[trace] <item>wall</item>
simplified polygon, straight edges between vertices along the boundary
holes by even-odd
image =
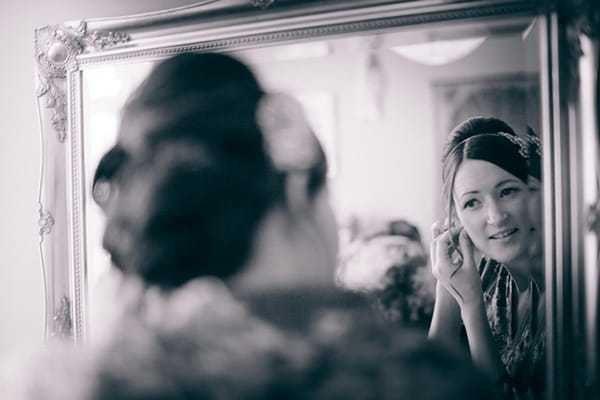
[[[446,131],[439,131],[442,125],[440,112],[436,108],[433,86],[438,82],[477,81],[490,77],[535,72],[539,66],[534,52],[524,46],[520,33],[518,34],[490,37],[477,49],[465,57],[441,66],[426,66],[406,59],[382,45],[377,52],[382,79],[380,112],[370,118],[362,116],[370,105],[370,89],[378,83],[373,75],[365,74],[368,43],[363,37],[338,39],[327,42],[332,49],[330,55],[274,63],[270,62],[254,64],[263,81],[272,87],[297,93],[310,92],[324,92],[333,94],[335,99],[337,155],[337,174],[331,182],[338,216],[343,224],[348,216],[355,215],[368,222],[365,227],[368,233],[381,228],[383,223],[392,219],[405,219],[417,226],[425,241],[429,241],[431,223],[440,215],[440,153]],[[273,55],[265,51],[265,55],[271,59]]]
[[[21,354],[27,349],[43,342],[43,296],[42,273],[40,264],[37,205],[39,183],[41,150],[35,102],[34,59],[34,29],[41,26],[92,17],[105,17],[153,11],[167,7],[173,7],[195,2],[191,0],[105,0],[99,1],[83,0],[20,0],[1,2],[0,9],[2,20],[2,37],[3,61],[1,66],[2,86],[0,93],[0,108],[2,112],[2,132],[0,136],[0,182],[2,189],[0,200],[0,253],[2,257],[0,270],[0,360],[5,361],[9,357]]]

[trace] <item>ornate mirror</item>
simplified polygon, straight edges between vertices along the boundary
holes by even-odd
[[[549,394],[557,399],[592,390],[595,382],[597,342],[596,335],[598,206],[597,197],[598,122],[596,118],[597,48],[593,29],[582,30],[581,15],[597,15],[597,7],[582,3],[575,13],[552,1],[367,1],[224,0],[200,2],[194,5],[147,14],[44,26],[36,30],[37,95],[43,147],[42,182],[39,198],[40,232],[46,294],[46,334],[84,344],[102,321],[94,313],[95,305],[102,302],[95,290],[110,271],[110,261],[101,246],[104,217],[91,198],[91,181],[99,159],[115,140],[121,104],[157,61],[181,52],[219,51],[232,53],[250,64],[268,89],[290,92],[300,100],[324,146],[331,165],[330,184],[343,238],[371,233],[392,220],[409,220],[421,233],[425,245],[430,239],[429,226],[441,213],[440,151],[446,133],[465,117],[488,114],[503,118],[519,132],[532,128],[541,138],[543,153],[543,212],[546,276]]]

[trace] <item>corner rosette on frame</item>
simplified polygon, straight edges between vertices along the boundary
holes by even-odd
[[[319,146],[318,141],[307,119],[303,108],[299,101],[289,95],[281,93],[264,95],[258,106],[257,113],[257,121],[263,133],[267,152],[274,166],[278,171],[287,172],[308,170],[317,163],[319,156]]]

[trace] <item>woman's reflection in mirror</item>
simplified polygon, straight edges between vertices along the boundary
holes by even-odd
[[[434,239],[431,247],[432,269],[437,281],[435,306],[429,333],[430,338],[445,341],[460,341],[466,338],[472,359],[498,381],[504,397],[510,399],[541,398],[544,390],[545,334],[544,311],[544,288],[541,245],[540,166],[540,152],[538,139],[530,132],[527,140],[518,137],[510,126],[497,118],[474,117],[460,124],[451,132],[443,156],[443,180],[446,220],[433,226]]]
[[[106,336],[84,349],[84,355],[67,364],[64,356],[52,357],[36,380],[30,398],[59,399],[333,399],[422,399],[488,398],[485,380],[467,359],[419,335],[382,326],[360,296],[334,289],[333,271],[337,255],[337,225],[328,200],[326,158],[297,101],[285,95],[265,93],[247,66],[226,54],[181,54],[158,64],[124,106],[117,144],[103,159],[97,180],[107,187],[93,190],[107,215],[104,243],[115,265],[123,274],[123,285],[114,296],[121,313]]]

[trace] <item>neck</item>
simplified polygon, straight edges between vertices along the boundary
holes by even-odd
[[[311,243],[305,243],[295,230],[295,225],[291,225],[285,211],[276,208],[267,215],[257,230],[254,247],[245,268],[228,282],[234,294],[242,295],[247,293],[277,289],[294,288],[300,286],[334,285],[333,274],[330,266],[325,266],[313,249],[306,248]]]

